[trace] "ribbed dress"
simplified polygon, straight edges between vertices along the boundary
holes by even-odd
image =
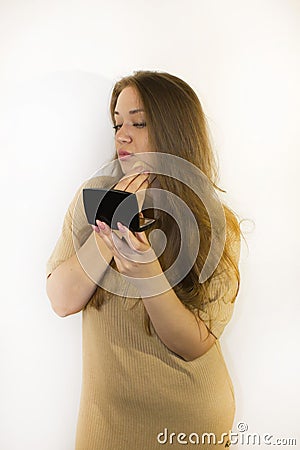
[[[232,427],[235,413],[235,399],[233,385],[221,349],[219,338],[233,314],[234,302],[230,301],[236,289],[235,285],[219,282],[211,285],[217,299],[200,312],[200,317],[217,339],[214,344],[205,354],[191,361],[186,361],[171,351],[160,339],[151,324],[152,336],[147,335],[144,326],[144,307],[141,299],[126,297],[126,287],[124,283],[125,300],[122,296],[115,295],[97,310],[88,303],[82,313],[82,356],[83,360],[82,389],[76,437],[76,450],[154,450],[162,448],[179,449],[188,447],[205,449],[226,448],[230,445],[229,436],[222,437],[222,433],[229,433]],[[47,277],[61,263],[71,257],[93,231],[85,218],[82,199],[82,188],[107,186],[103,177],[87,180],[78,190],[70,204],[64,219],[61,234],[47,263]],[[121,274],[114,276],[109,272],[104,275],[110,287],[123,285]],[[237,244],[235,257],[239,258],[239,242]],[[98,287],[91,299],[100,294]]]

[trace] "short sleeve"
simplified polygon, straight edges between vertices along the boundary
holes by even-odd
[[[236,296],[238,288],[238,280],[235,273],[224,270],[223,272],[212,278],[208,288],[208,293],[210,300],[203,309],[196,309],[199,316],[206,325],[210,332],[218,339],[231,319],[233,314]],[[240,254],[240,239],[232,243],[232,249],[235,260],[238,265]]]
[[[82,192],[84,188],[94,188],[111,187],[111,183],[114,181],[112,177],[105,176],[92,178],[86,181],[79,187],[67,209],[63,222],[61,233],[51,254],[46,264],[46,274],[47,278],[60,264],[70,258],[84,243],[93,231],[91,226],[88,222],[84,210],[83,199]]]

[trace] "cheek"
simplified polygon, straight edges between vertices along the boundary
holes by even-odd
[[[149,140],[148,133],[144,133],[146,134],[143,137],[143,144],[142,146],[144,150],[142,151],[146,152],[150,152],[154,150],[151,149],[150,141]]]
[[[147,152],[149,144],[147,136],[145,136],[139,135],[134,138],[134,151],[137,153]]]

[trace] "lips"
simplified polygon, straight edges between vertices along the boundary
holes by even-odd
[[[119,157],[122,157],[127,156],[132,154],[124,150],[120,150],[118,153]]]

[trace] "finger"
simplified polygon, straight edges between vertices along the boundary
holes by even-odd
[[[138,181],[138,183],[134,184],[131,185],[130,188],[132,187],[132,189],[136,188],[137,189],[133,192],[136,192],[143,189],[147,189],[149,184],[149,175],[148,173],[147,177],[143,178],[140,177]]]
[[[147,245],[151,245],[150,244],[147,237],[145,232],[143,231],[141,232],[136,232],[135,235],[138,240],[143,243]]]
[[[137,176],[137,174],[131,175],[126,174],[126,175],[121,178],[113,187],[113,189],[115,189],[124,190],[124,189],[130,182],[131,181]]]
[[[96,222],[98,226],[99,231],[99,235],[103,240],[108,248],[114,253],[116,252],[116,249],[114,244],[111,238],[111,231],[110,227],[103,222],[96,220]]]
[[[146,169],[145,171],[142,167],[138,170],[137,169],[133,172],[127,173],[119,180],[118,185],[120,185],[123,187],[129,186],[129,184],[130,184],[139,177],[145,174],[146,173]]]
[[[149,249],[149,244],[145,234],[145,238],[142,237],[143,240],[139,239],[126,227],[119,222],[117,222],[117,225],[120,231],[124,237],[127,243],[131,249],[137,252],[143,252]]]
[[[144,174],[140,174],[130,181],[130,182],[125,189],[125,191],[129,192],[134,193],[141,188],[141,187],[149,177],[149,173],[142,173]]]
[[[138,189],[139,190],[146,189],[148,187],[149,183],[149,179],[147,177],[146,179],[142,181]]]
[[[122,177],[116,185],[116,187],[121,187],[119,188],[125,187],[131,183],[140,173],[128,174],[128,173]]]
[[[112,230],[106,223],[99,220],[96,220],[98,227],[95,227],[98,232],[104,231],[103,235],[106,236],[104,235],[111,236],[113,232],[115,236],[116,234],[120,239],[122,239],[122,234],[120,238],[120,232],[117,230]]]
[[[148,178],[148,183],[150,187],[151,185],[157,178],[158,177],[152,174],[152,175],[151,177],[151,173]]]
[[[144,232],[135,233],[139,236],[137,238],[129,229],[118,222],[117,224],[120,230],[123,234],[127,244],[125,249],[123,244],[120,252],[123,257],[132,261],[142,263],[151,263],[158,259],[146,237]]]
[[[97,219],[98,227],[100,230],[99,234],[105,243],[108,248],[112,251],[114,257],[118,256],[119,258],[123,256],[125,251],[128,246],[124,236],[121,232],[117,230],[114,231],[105,223],[98,220]],[[120,232],[120,237],[118,236]]]

